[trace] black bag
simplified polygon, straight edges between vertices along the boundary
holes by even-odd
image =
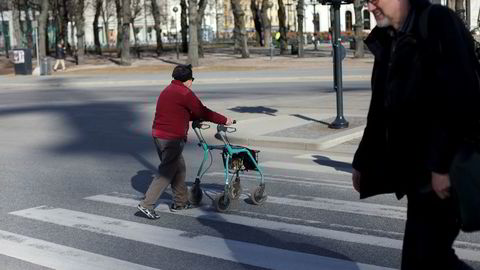
[[[468,141],[460,147],[452,163],[450,171],[450,178],[452,186],[452,194],[458,203],[461,226],[462,231],[467,232],[480,231],[480,146],[477,142]]]

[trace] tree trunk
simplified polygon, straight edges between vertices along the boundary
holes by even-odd
[[[121,57],[123,44],[123,18],[123,14],[122,1],[124,0],[115,0],[116,9],[117,23],[117,42],[116,46],[117,50],[117,57]]]
[[[84,16],[85,6],[85,0],[77,0],[76,10],[75,15],[76,37],[77,39],[77,50],[78,64],[83,64],[84,62],[85,50],[85,20]]]
[[[297,11],[298,33],[297,31],[298,37],[297,35],[298,43],[298,57],[302,58],[303,56],[304,58],[304,34],[303,30],[304,12],[304,0],[298,0],[297,7]]]
[[[48,15],[49,5],[49,0],[42,0],[41,3],[39,19],[38,30],[38,38],[39,44],[37,45],[39,49],[39,57],[42,58],[47,56],[47,47],[48,41],[46,32],[47,26]]]
[[[9,45],[5,32],[6,32],[4,28],[4,20],[5,22],[3,11],[4,13],[3,5],[0,5],[0,19],[1,19],[0,23],[1,23],[0,27],[2,34],[4,42],[4,48],[6,56],[6,58],[9,58],[9,52],[8,43]]]
[[[154,27],[156,34],[156,52],[159,57],[161,55],[163,50],[163,46],[161,36],[161,31],[162,33],[161,26],[161,17],[159,8],[157,3],[156,0],[151,0],[152,16],[153,14],[154,22]],[[176,18],[175,17],[175,20],[176,22]],[[176,16],[176,12],[175,15]]]
[[[200,0],[199,5],[197,16],[197,29],[198,49],[198,53],[200,58],[204,58],[203,43],[203,31],[202,24],[207,4],[207,0]]]
[[[256,35],[257,45],[262,46],[264,46],[264,42],[263,37],[261,16],[260,11],[257,5],[256,0],[251,0],[250,3],[250,8],[252,13],[252,17],[254,22],[254,26],[256,31]]]
[[[122,31],[123,35],[122,39],[122,43],[121,64],[124,65],[131,65],[130,50],[130,28],[131,6],[131,0],[122,0],[123,5],[123,22]]]
[[[186,0],[180,0],[181,10],[181,25],[182,45],[182,52],[187,53],[189,48],[187,36],[188,27],[187,16],[187,7]]]
[[[96,54],[101,55],[102,55],[101,44],[100,45],[99,24],[99,19],[101,11],[103,4],[103,0],[96,0],[95,5],[95,12],[93,24],[93,30],[94,38],[95,50]]]
[[[195,67],[199,65],[198,58],[198,52],[197,29],[197,1],[195,0],[189,0],[189,36],[188,59],[188,63]]]
[[[13,32],[14,48],[20,48],[23,46],[21,37],[20,18],[20,12],[18,0],[16,0],[11,2],[12,22]]]
[[[364,29],[363,16],[362,12],[363,8],[363,1],[361,0],[355,0],[354,4],[355,16],[354,34],[355,46],[354,58],[363,58],[364,56],[363,30]]]
[[[62,17],[62,29],[61,27],[62,33],[62,38],[64,41],[66,45],[67,49],[67,51],[71,52],[71,47],[69,43],[68,42],[68,26],[69,10],[68,5],[70,0],[63,0],[63,13],[61,17]],[[85,7],[83,7],[83,10],[85,10]],[[85,5],[84,2],[83,5]],[[74,42],[73,39],[72,42]]]
[[[235,50],[236,52],[240,52],[243,58],[249,58],[249,53],[247,41],[248,38],[246,34],[245,21],[245,14],[241,6],[241,0],[231,0],[231,4],[234,17],[234,34],[236,47]]]
[[[455,3],[455,11],[460,18],[465,22],[463,23],[467,23],[466,20],[466,12],[464,2],[464,0],[456,0]]]
[[[25,33],[27,38],[27,45],[29,49],[33,49],[33,32],[32,21],[30,17],[30,9],[28,4],[25,4],[24,7],[25,16],[26,24],[26,29]]]
[[[278,11],[279,27],[280,37],[279,41],[280,45],[280,53],[283,55],[288,53],[287,32],[286,21],[286,17],[285,6],[283,2],[283,0],[278,0],[278,4],[279,6]]]
[[[272,43],[271,30],[271,24],[270,20],[268,16],[268,10],[272,7],[270,6],[269,5],[269,0],[262,0],[261,17],[262,24],[263,28],[264,38],[263,37],[264,43],[264,47],[270,47],[271,41]]]
[[[456,4],[456,0],[447,0],[447,6],[451,9],[455,11]]]

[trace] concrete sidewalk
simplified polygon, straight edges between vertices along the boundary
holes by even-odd
[[[349,127],[344,129],[332,129],[327,126],[336,119],[335,93],[330,93],[320,97],[307,99],[299,98],[281,103],[272,100],[270,104],[261,103],[261,107],[253,105],[247,109],[264,109],[265,113],[247,114],[229,109],[217,110],[221,113],[237,119],[237,123],[232,126],[234,132],[226,134],[230,143],[255,148],[276,148],[309,151],[328,151],[343,144],[357,144],[363,133],[366,123],[366,118],[370,97],[370,92],[364,91],[357,93],[346,93],[345,98],[345,118],[349,123]],[[210,124],[210,128],[202,131],[208,143],[220,143],[215,124]],[[197,140],[194,131],[189,131],[189,141],[196,142]],[[219,104],[212,104],[211,108],[218,108]],[[287,102],[291,106],[287,108],[283,107]],[[269,111],[277,111],[271,115]]]

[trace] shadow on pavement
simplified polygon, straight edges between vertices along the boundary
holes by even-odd
[[[278,110],[262,106],[255,106],[251,107],[245,106],[236,106],[238,107],[227,109],[229,110],[240,113],[252,113],[265,114],[273,116],[275,116],[275,114]]]
[[[298,241],[283,240],[274,236],[265,229],[257,229],[253,227],[229,223],[220,214],[213,220],[201,216],[196,219],[202,225],[207,226],[217,231],[225,241],[226,247],[231,251],[226,253],[231,256],[230,260],[243,264],[245,269],[263,269],[267,268],[264,264],[262,267],[262,260],[268,260],[273,270],[278,268],[286,269],[281,255],[287,252],[303,253],[307,255],[328,257],[348,261],[352,261],[348,256],[323,248],[319,244],[321,243],[320,239],[316,244]],[[243,254],[242,251],[249,253],[258,248],[260,251],[266,248],[279,256],[274,258],[270,257],[266,254],[260,255],[261,259],[254,259],[247,254]],[[294,269],[301,269],[303,263],[299,257],[298,259],[288,261]],[[360,268],[353,262],[342,270],[359,270]],[[323,268],[319,265],[319,269],[325,269],[325,265]],[[277,265],[275,268],[272,264]]]
[[[352,173],[352,167],[351,163],[344,162],[340,161],[336,161],[329,158],[329,157],[318,155],[313,155],[314,160],[313,161],[317,164],[319,165],[331,167],[338,171],[346,172],[348,173]]]
[[[301,119],[309,121],[311,121],[326,125],[327,126],[331,124],[327,122],[315,119],[305,116],[297,114],[293,114],[291,115]]]

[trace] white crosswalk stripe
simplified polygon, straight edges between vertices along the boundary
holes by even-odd
[[[221,222],[248,226],[298,234],[341,241],[382,247],[387,248],[402,249],[402,241],[395,239],[364,234],[360,234],[320,228],[311,226],[293,224],[262,219],[214,212],[213,208],[206,206],[192,209],[188,211],[178,212],[174,214]],[[88,197],[84,199],[95,201],[125,206],[132,207],[136,207],[139,201],[134,195],[115,193],[111,195],[102,194]],[[480,261],[480,244],[476,244],[460,241],[456,241],[456,252],[460,258],[472,261]],[[166,200],[161,200],[156,210],[159,212],[170,213]],[[344,229],[349,229],[358,230],[358,228],[343,226]],[[302,220],[305,223],[319,223],[314,221]],[[393,207],[393,209],[402,210],[401,207]],[[396,236],[402,236],[397,233]]]
[[[312,172],[321,173],[335,174],[342,175],[350,175],[351,173],[350,171],[351,169],[347,167],[336,168],[334,167],[317,164],[304,164],[288,162],[272,161],[261,162],[260,165],[263,168],[273,168],[278,169],[295,170]]]
[[[113,258],[96,254],[81,250],[41,240],[20,235],[0,230],[0,254],[1,254],[46,267],[54,269],[73,270],[130,270],[134,269],[139,270],[154,270],[154,268],[144,266]]]
[[[270,269],[288,270],[292,269],[317,270],[327,269],[362,270],[371,270],[390,269],[381,267],[299,252],[276,248],[250,243],[197,234],[192,234],[184,231],[166,228],[90,214],[58,208],[52,208],[43,206],[12,212],[11,214],[27,218],[83,230],[159,246],[192,253]]]
[[[313,186],[321,186],[338,188],[345,189],[353,189],[352,185],[350,180],[346,181],[338,180],[331,180],[323,178],[315,178],[317,179],[302,177],[298,177],[276,176],[271,176],[265,173],[264,180],[268,182],[291,183],[300,186],[308,187]],[[251,181],[258,181],[258,176],[250,174],[244,174],[240,176],[242,180],[243,179]],[[209,173],[206,173],[205,176],[224,176],[224,173],[220,172],[213,172]]]

